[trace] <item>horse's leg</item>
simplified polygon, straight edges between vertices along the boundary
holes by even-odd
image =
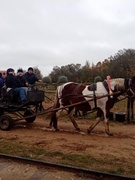
[[[134,118],[134,113],[133,108],[134,102],[134,98],[132,98],[131,101],[131,115],[132,121]]]
[[[87,111],[82,111],[81,115],[82,114],[81,116],[85,118],[87,115]]]
[[[98,125],[101,120],[101,116],[102,118],[103,112],[99,109],[98,108],[97,113],[96,123],[94,123],[87,129],[87,133],[90,133],[97,125],[97,123]]]
[[[98,109],[97,114],[98,117],[102,117],[103,115],[105,126],[105,131],[107,135],[112,135],[112,133],[110,133],[109,126],[109,115],[110,109],[108,105],[107,107],[107,103],[105,107],[104,105],[104,109],[103,107],[101,111],[101,109]],[[99,119],[99,122],[97,124],[101,121]]]
[[[127,101],[127,111],[126,120],[129,125],[130,119],[130,112],[131,102],[131,98],[129,97]]]
[[[70,107],[68,111],[68,115],[73,125],[77,131],[80,131],[80,129],[74,118],[72,113],[74,109],[74,107]]]
[[[114,134],[110,133],[109,126],[109,122],[107,118],[104,118],[105,127],[105,131],[107,135],[112,135]]]
[[[110,133],[109,126],[109,117],[110,109],[108,105],[107,107],[108,103],[107,105],[106,103],[106,110],[103,111],[104,115],[105,131],[107,135],[112,135],[114,134]]]
[[[50,127],[52,127],[53,126],[56,131],[59,131],[57,124],[58,124],[58,119],[62,110],[58,110],[58,111],[53,113],[51,119],[50,123]]]
[[[49,123],[50,127],[51,129],[52,127],[53,126],[56,131],[57,127],[57,121],[56,112],[54,112],[51,117],[50,124]]]
[[[96,126],[100,121],[102,119],[99,117],[96,118],[96,123],[92,124],[87,130],[87,133],[90,134],[91,132]]]
[[[78,117],[78,111],[75,107],[74,116],[77,117]]]

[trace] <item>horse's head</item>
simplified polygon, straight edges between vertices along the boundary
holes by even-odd
[[[135,95],[135,76],[134,76],[130,79],[128,79],[127,84],[127,88],[128,86],[127,91],[127,95],[130,97],[134,97]]]
[[[114,79],[111,79],[110,82],[111,87],[112,91],[124,91],[125,89],[124,83],[124,79],[122,78],[118,78]]]

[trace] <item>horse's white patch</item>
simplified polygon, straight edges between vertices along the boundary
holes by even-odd
[[[95,108],[95,104],[94,100],[91,100],[94,98],[93,93],[93,91],[89,91],[88,88],[88,86],[86,86],[86,87],[82,92],[83,95],[86,100],[90,102],[89,103],[92,109]],[[104,95],[107,95],[108,93],[104,86],[102,82],[98,82],[97,85],[97,91],[96,89],[95,94],[97,98]],[[97,106],[101,108],[101,109],[103,108],[104,110],[103,106],[104,107],[107,100],[106,96],[105,98],[99,99],[97,99]]]
[[[98,82],[97,85],[97,90],[95,92],[96,96],[100,96],[104,95],[108,93],[104,86],[102,82]],[[88,90],[88,86],[86,86],[86,87],[82,92],[83,95],[86,96],[85,99],[88,100],[93,98],[93,91],[90,91]]]

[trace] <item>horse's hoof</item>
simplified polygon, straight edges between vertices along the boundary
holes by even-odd
[[[91,130],[89,129],[87,129],[87,133],[90,134],[91,132]]]
[[[109,136],[113,136],[113,133],[107,132],[105,133]]]
[[[80,128],[76,128],[76,131],[80,132]]]
[[[61,131],[58,129],[58,128],[54,130],[56,131]]]
[[[80,131],[79,133],[83,135],[85,135],[87,133]]]
[[[52,129],[52,126],[48,126],[45,128]]]

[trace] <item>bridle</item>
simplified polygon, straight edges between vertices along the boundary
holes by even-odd
[[[135,93],[132,89],[131,87],[132,81],[132,79],[129,79],[128,82],[128,86],[127,93],[128,97],[132,98],[135,97]]]

